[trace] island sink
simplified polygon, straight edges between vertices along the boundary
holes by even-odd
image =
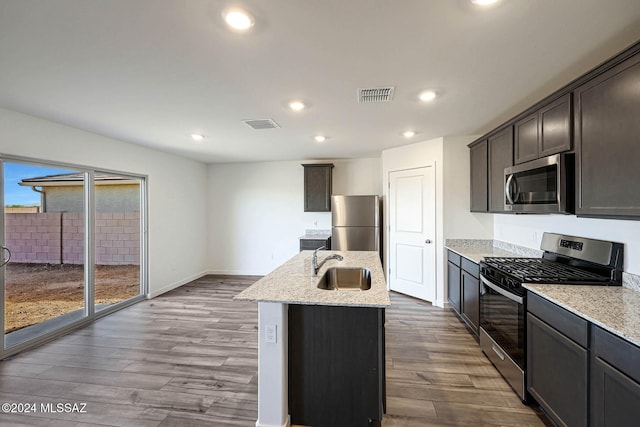
[[[333,267],[328,269],[321,278],[317,286],[319,289],[330,290],[347,290],[364,291],[371,288],[371,272],[368,268],[352,267]]]

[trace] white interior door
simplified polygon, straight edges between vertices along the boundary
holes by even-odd
[[[390,172],[389,179],[389,278],[391,290],[429,301],[434,301],[436,293],[436,280],[435,269],[436,265],[435,236],[436,227],[435,208],[435,165],[408,170]]]

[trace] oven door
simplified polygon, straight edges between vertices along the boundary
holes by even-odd
[[[487,278],[481,275],[480,306],[480,344],[483,351],[498,369],[523,401],[526,401],[525,380],[525,310],[524,297],[516,294],[492,282]]]

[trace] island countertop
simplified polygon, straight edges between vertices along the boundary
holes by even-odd
[[[317,276],[313,276],[311,272],[311,258],[314,251],[302,251],[267,275],[234,297],[234,299],[261,302],[275,302],[291,304],[348,306],[361,307],[385,307],[391,305],[380,260],[379,253],[374,251],[318,251],[318,264],[331,254],[338,254],[343,256],[343,261],[333,260],[327,261],[318,272]],[[371,288],[365,291],[339,290],[326,290],[318,289],[317,285],[326,270],[332,267],[363,267],[371,270]]]

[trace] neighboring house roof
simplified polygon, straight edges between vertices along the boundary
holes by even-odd
[[[19,185],[24,186],[38,187],[53,186],[74,186],[81,185],[84,180],[84,173],[80,172],[73,173],[50,175],[22,179]],[[94,181],[96,185],[116,185],[139,184],[139,180],[110,174],[100,173],[94,173]]]

